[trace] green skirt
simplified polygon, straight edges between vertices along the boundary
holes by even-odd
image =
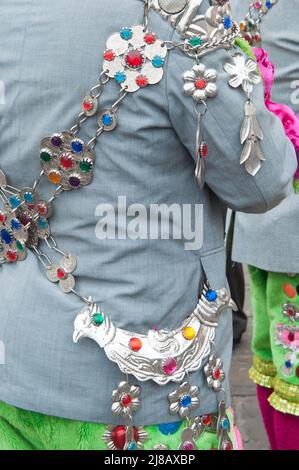
[[[124,426],[109,426],[102,424],[75,421],[46,415],[17,408],[0,401],[0,450],[107,450],[113,444],[113,448],[122,450],[125,443],[125,433]],[[184,422],[177,422],[148,426],[134,429],[136,440],[140,442],[141,448],[145,450],[160,449],[176,450],[180,448],[182,432],[184,428]],[[195,442],[199,450],[218,450],[217,434],[209,429],[209,420],[214,417],[205,416],[207,430]],[[233,412],[229,409],[227,415],[230,421],[231,429],[229,436],[235,450],[241,449],[241,440],[240,435],[233,423]]]
[[[249,267],[252,301],[254,313],[253,336],[252,347],[254,354],[253,365],[249,373],[250,377],[255,383],[274,390],[269,399],[272,406],[279,411],[299,416],[299,275],[291,275],[267,272],[254,267]]]

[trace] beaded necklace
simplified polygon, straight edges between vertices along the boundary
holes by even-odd
[[[259,46],[261,42],[261,33],[260,29],[261,23],[264,17],[270,10],[274,5],[278,3],[278,0],[263,0],[259,1],[251,1],[249,6],[249,10],[247,14],[240,24],[240,30],[244,38],[250,45],[255,46]]]
[[[203,16],[197,13],[202,0],[178,0],[174,3],[169,0],[145,1],[143,23],[137,26],[125,27],[108,38],[103,58],[103,69],[99,76],[99,81],[82,100],[80,113],[70,130],[56,133],[42,140],[40,153],[41,173],[31,186],[19,189],[9,184],[6,175],[0,169],[0,197],[4,206],[0,213],[0,260],[2,264],[25,260],[29,248],[45,268],[48,281],[58,284],[63,293],[72,293],[83,301],[84,307],[75,319],[73,340],[77,342],[82,337],[88,337],[97,342],[112,362],[116,363],[125,376],[123,380],[112,394],[112,413],[127,419],[125,449],[133,449],[139,446],[133,430],[133,415],[140,406],[140,386],[129,384],[128,373],[141,381],[151,380],[162,386],[170,382],[180,383],[177,389],[169,394],[169,411],[187,422],[182,434],[181,449],[190,450],[196,448],[194,439],[207,429],[217,431],[219,438],[219,449],[229,450],[233,447],[229,437],[229,423],[226,414],[223,361],[217,356],[214,340],[219,317],[225,310],[236,307],[226,289],[212,290],[207,283],[194,311],[174,330],[152,330],[146,335],[119,329],[111,320],[89,297],[78,292],[75,288],[76,281],[73,274],[77,265],[75,256],[60,249],[50,227],[50,220],[55,200],[65,191],[77,190],[91,183],[93,178],[94,150],[100,135],[115,130],[118,124],[117,110],[129,94],[161,82],[163,75],[163,70],[168,53],[176,49],[194,59],[196,63],[191,70],[184,73],[184,90],[186,95],[194,98],[198,125],[196,140],[196,150],[197,162],[195,175],[202,189],[204,182],[204,161],[208,154],[208,148],[203,136],[202,119],[207,110],[207,100],[217,95],[216,72],[199,61],[201,57],[220,48],[230,50],[239,34],[238,28],[232,20],[229,2],[225,0],[213,0],[212,5]],[[224,66],[230,76],[229,85],[235,88],[241,85],[247,96],[245,107],[245,120],[242,126],[241,141],[245,144],[241,159],[250,173],[255,175],[263,158],[259,146],[262,135],[250,97],[253,85],[259,81],[255,63],[250,59],[246,60],[241,54],[236,54]],[[204,372],[208,386],[219,396],[219,413],[217,419],[191,418],[191,413],[199,407],[199,390],[184,380],[190,372],[198,370],[207,358]],[[162,41],[148,27],[148,16],[151,6],[181,34],[181,42]],[[106,87],[112,78],[121,86],[118,95],[108,110],[100,110],[99,101]],[[97,115],[97,127],[93,137],[86,143],[78,134],[85,121]],[[42,198],[37,191],[46,177],[56,188],[48,200]],[[50,254],[60,256],[60,261],[52,260]],[[40,247],[43,243],[46,251]]]

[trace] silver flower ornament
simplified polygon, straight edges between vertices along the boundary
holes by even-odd
[[[140,386],[131,385],[125,381],[121,381],[117,389],[113,391],[112,398],[112,412],[117,415],[132,418],[132,414],[139,409],[141,405],[140,396]]]
[[[192,386],[187,382],[183,382],[178,388],[178,389],[168,395],[168,397],[170,404],[170,413],[173,415],[177,414],[183,419],[189,416],[194,409],[198,408],[200,403],[199,398],[199,391],[197,386]]]
[[[128,92],[135,92],[140,89],[149,85],[156,84],[163,78],[163,68],[168,50],[164,43],[156,37],[155,33],[149,32],[145,32],[143,26],[135,26],[131,28],[124,28],[119,32],[114,34],[108,38],[104,55],[103,69],[109,77],[114,78],[119,85]]]
[[[243,90],[247,93],[251,93],[253,89],[253,85],[260,83],[261,77],[259,73],[258,74],[257,64],[254,60],[250,58],[246,58],[242,53],[238,53],[233,56],[231,60],[225,63],[224,69],[230,76],[228,82],[231,87],[236,88],[242,86]]]
[[[190,71],[185,72],[183,77],[185,82],[184,87],[184,91],[187,96],[192,96],[195,101],[198,102],[204,101],[210,98],[214,98],[217,94],[218,90],[216,85],[217,75],[216,71],[213,69],[208,69],[203,63],[195,65]]]
[[[77,264],[76,258],[72,255],[68,254],[62,258],[61,264],[53,264],[47,268],[47,276],[50,282],[56,283],[57,281],[59,284],[59,286],[64,293],[70,293],[75,286],[75,280],[72,274],[75,271]]]
[[[207,379],[207,383],[210,388],[212,388],[216,392],[220,391],[220,390],[225,379],[225,373],[223,369],[223,362],[220,358],[216,358],[216,357],[212,355],[210,357],[208,362],[204,368],[204,371]]]

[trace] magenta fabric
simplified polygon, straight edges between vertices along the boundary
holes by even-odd
[[[257,395],[258,401],[264,424],[268,437],[269,442],[270,444],[271,450],[277,450],[277,446],[275,433],[274,426],[274,410],[268,401],[269,396],[273,393],[273,389],[271,389],[257,385]]]
[[[299,417],[294,415],[282,413],[274,409],[274,426],[275,438],[277,446],[277,450],[299,450]]]
[[[265,103],[268,109],[281,119],[286,133],[293,144],[297,153],[298,167],[294,177],[299,180],[299,118],[292,109],[285,105],[276,103],[271,100],[271,91],[274,80],[275,68],[273,64],[269,59],[267,52],[261,48],[253,48],[253,51],[256,57],[260,71],[264,81],[265,93]]]

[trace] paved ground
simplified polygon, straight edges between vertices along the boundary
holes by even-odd
[[[248,370],[251,364],[251,359],[250,342],[251,332],[252,314],[249,297],[249,289],[247,284],[246,289],[246,306],[245,310],[249,317],[249,322],[247,332],[242,338],[242,342],[235,348],[231,373],[231,384],[233,396],[233,405],[236,413],[237,423],[242,434],[245,450],[269,450],[267,438],[264,431],[258,408],[255,392],[255,386],[248,378]]]

